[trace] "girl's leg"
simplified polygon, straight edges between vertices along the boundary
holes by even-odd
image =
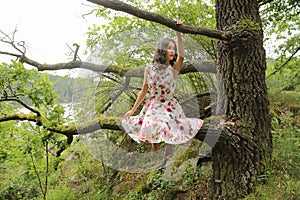
[[[166,144],[165,151],[165,158],[168,158],[172,156],[174,152],[174,145],[170,144]]]
[[[159,146],[159,144],[157,143],[152,143],[152,147],[153,151],[157,151]]]
[[[174,145],[170,144],[166,144],[165,149],[164,156],[163,165],[164,167],[171,156],[172,158],[174,151]]]

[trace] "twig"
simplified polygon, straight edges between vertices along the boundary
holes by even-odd
[[[113,105],[113,104],[118,97],[127,89],[130,81],[130,77],[126,77],[124,86],[115,96],[111,98],[111,100],[108,104],[101,112],[102,113],[103,113],[108,110],[111,105]]]
[[[17,102],[26,108],[34,113],[36,113],[38,117],[41,116],[40,112],[37,110],[29,106],[21,100],[17,98],[2,98],[4,99],[0,99],[0,103],[2,100],[2,102],[7,101],[13,101]]]
[[[40,188],[44,196],[44,192],[40,176],[38,171],[37,170],[34,160],[31,150],[29,151],[33,166],[35,172],[37,176]]]
[[[45,141],[45,145],[46,159],[46,173],[45,184],[44,199],[45,200],[46,200],[47,189],[48,187],[48,183],[49,167],[49,154],[48,149],[49,149],[48,145],[49,145],[47,138]]]
[[[73,46],[76,46],[75,52],[68,44],[66,44],[70,50],[74,53],[73,60],[74,62],[77,61],[77,57],[81,63],[81,60],[79,56],[78,55],[78,51],[80,47],[77,43],[74,43]]]
[[[297,48],[293,54],[286,60],[282,66],[278,68],[267,77],[267,79],[271,76],[282,70],[285,65],[295,56],[293,55],[297,55],[295,54],[300,50],[300,46],[298,47]]]
[[[269,0],[265,1],[261,0],[259,3],[259,5],[260,7],[269,3],[273,2],[275,0]]]
[[[10,44],[12,47],[18,51],[24,56],[26,52],[25,43],[24,41],[21,41],[17,43],[17,46],[15,43],[15,35],[17,31],[16,28],[12,34],[12,38],[7,34],[0,30],[0,32],[6,37],[1,38],[1,40],[2,42]],[[20,48],[17,47],[19,46],[23,48],[23,52]]]

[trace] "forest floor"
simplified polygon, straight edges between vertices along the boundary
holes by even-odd
[[[60,164],[60,180],[58,185],[49,191],[49,199],[104,199],[161,200],[175,199],[182,200],[207,199],[207,191],[209,178],[211,174],[211,162],[203,163],[202,167],[197,167],[197,160],[193,158],[184,161],[178,165],[178,163],[170,161],[166,169],[162,171],[153,170],[145,173],[132,173],[124,171],[119,171],[104,165],[99,160],[95,160],[77,143],[69,149],[67,154],[76,155],[71,159],[67,159]],[[272,164],[269,166],[264,175],[260,176],[260,182],[257,186],[255,192],[244,198],[246,200],[267,200],[271,199],[280,200],[295,200],[300,199],[300,157],[299,153],[300,145],[300,104],[291,102],[279,103],[273,101],[271,107],[273,118],[272,122],[273,146],[274,147]],[[175,170],[173,166],[181,166]],[[53,191],[60,191],[60,196],[57,196],[59,193]],[[66,194],[68,198],[64,198]]]

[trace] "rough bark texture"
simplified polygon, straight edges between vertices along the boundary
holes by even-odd
[[[271,127],[269,111],[269,105],[265,80],[265,74],[266,64],[265,51],[263,47],[263,34],[261,22],[258,9],[259,9],[257,0],[216,0],[216,9],[217,29],[224,31],[231,31],[233,36],[231,41],[219,41],[217,45],[218,55],[218,73],[220,93],[219,91],[218,114],[225,115],[226,120],[233,122],[231,132],[235,133],[235,139],[225,138],[221,137],[212,152],[213,170],[213,174],[210,191],[211,199],[236,199],[244,196],[252,191],[260,173],[263,172],[266,162],[270,161],[272,148]]]

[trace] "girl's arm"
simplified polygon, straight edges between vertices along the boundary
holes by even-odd
[[[180,71],[182,67],[185,53],[184,50],[183,39],[182,41],[181,33],[176,31],[175,32],[175,33],[177,41],[177,48],[178,56],[176,61],[174,65],[174,69],[178,72],[180,72]],[[183,24],[182,23],[182,21],[180,20],[176,20],[176,23],[179,25]]]
[[[148,91],[147,74],[147,69],[146,67],[144,74],[144,81],[141,91],[139,93],[135,103],[131,110],[130,110],[126,113],[125,113],[124,117],[127,118],[131,116],[135,113],[136,110],[140,105],[143,101]]]

